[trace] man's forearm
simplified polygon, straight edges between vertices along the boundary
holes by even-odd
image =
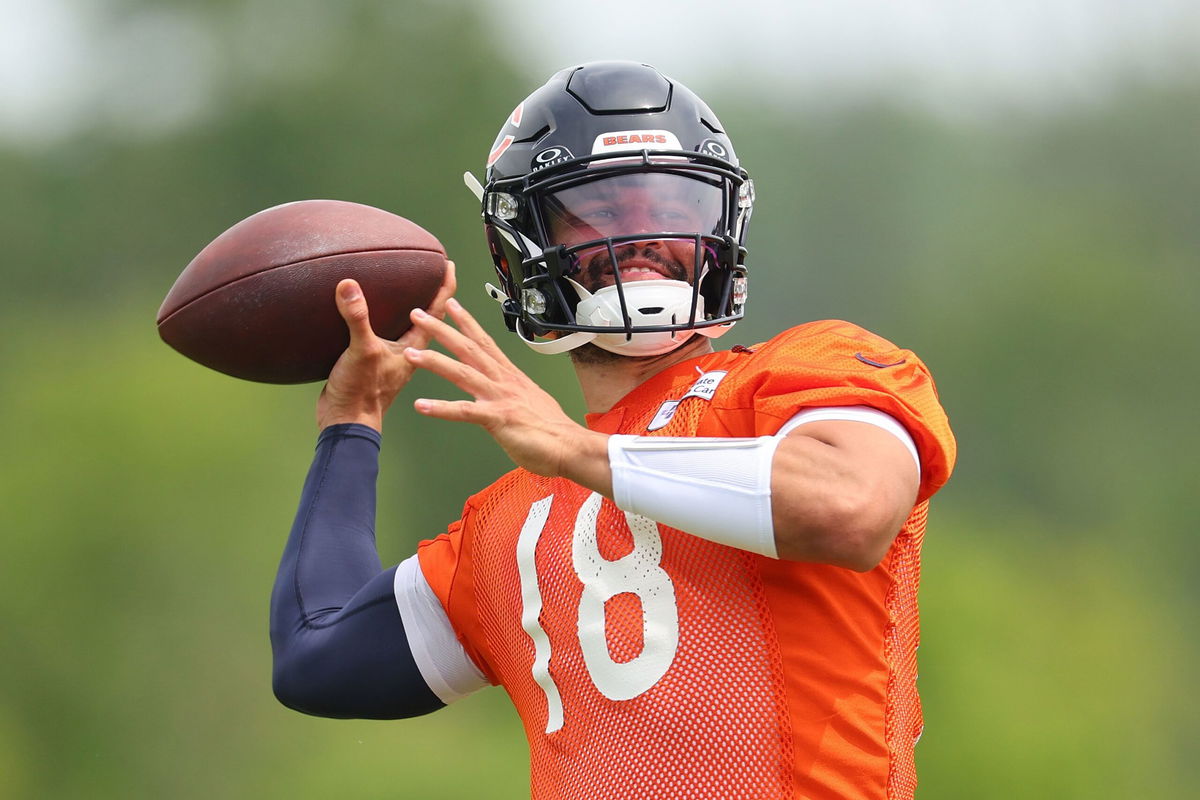
[[[374,539],[374,527],[380,434],[363,426],[347,424],[327,427],[318,438],[317,452],[305,482],[297,514],[283,554],[272,598],[272,623],[280,622],[288,628],[316,621],[329,610],[343,607],[356,592],[382,570]]]

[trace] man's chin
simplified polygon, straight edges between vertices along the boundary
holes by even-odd
[[[574,364],[592,366],[610,364],[620,359],[628,358],[603,349],[591,343],[587,343],[567,351]]]
[[[591,366],[609,364],[619,361],[637,360],[642,361],[647,361],[663,357],[690,345],[699,337],[703,338],[701,334],[693,333],[689,338],[666,353],[646,356],[635,356],[621,355],[604,349],[592,343],[588,343],[569,350],[568,354],[574,364]]]

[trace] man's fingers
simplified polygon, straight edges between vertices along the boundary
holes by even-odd
[[[414,409],[424,415],[448,421],[468,422],[482,424],[484,420],[476,403],[464,400],[454,401],[427,399],[419,399],[414,402]]]
[[[500,378],[500,372],[495,355],[481,343],[443,321],[419,310],[414,310],[411,318],[416,326],[442,344],[460,360],[493,379]],[[453,315],[455,306],[461,309],[461,305],[452,299],[446,305]],[[456,324],[459,318],[455,317]]]
[[[454,261],[446,260],[445,273],[442,285],[427,310],[432,315],[440,319],[444,316],[446,303],[456,291],[456,267]]]
[[[347,325],[350,335],[351,347],[360,346],[374,339],[375,335],[370,324],[368,307],[359,284],[352,279],[344,279],[337,284],[336,295],[336,302],[338,310]]]
[[[447,260],[446,265],[446,272],[442,284],[437,294],[424,311],[438,320],[444,318],[446,302],[453,294],[456,289],[456,275],[454,262]],[[431,339],[431,334],[425,329],[415,324],[398,339],[396,343],[403,347],[413,347],[421,349],[427,347]],[[411,314],[409,318],[416,322],[417,317]]]
[[[509,364],[507,357],[495,342],[472,315],[457,300],[450,298],[446,304],[451,318],[462,333],[481,348],[485,352],[501,364]]]
[[[476,397],[485,395],[489,386],[493,384],[492,380],[470,365],[433,350],[423,350],[411,347],[405,349],[404,354],[409,363],[427,370],[449,381],[464,391]]]

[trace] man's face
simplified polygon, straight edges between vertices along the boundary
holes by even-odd
[[[691,282],[695,261],[695,240],[666,237],[661,234],[711,234],[719,224],[723,197],[718,187],[680,175],[661,173],[642,173],[601,179],[554,193],[545,204],[551,243],[572,246],[609,237],[642,233],[660,235],[613,246],[622,283],[645,280],[668,279]],[[590,292],[615,283],[613,258],[606,244],[578,251],[579,273],[574,278]]]

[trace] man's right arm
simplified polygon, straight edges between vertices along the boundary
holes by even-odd
[[[426,683],[414,659],[394,593],[395,568],[382,570],[373,536],[380,433],[362,425],[346,424],[329,426],[321,433],[294,523],[280,565],[271,599],[271,640],[274,658],[273,682],[275,694],[284,705],[303,712],[325,717],[389,719],[416,716],[441,708],[444,704]]]
[[[376,483],[383,414],[415,370],[402,354],[406,347],[427,347],[429,336],[415,325],[394,343],[374,335],[362,289],[354,280],[342,280],[334,299],[350,333],[350,345],[335,365],[317,403],[318,446],[272,592],[271,619],[275,695],[287,706],[311,714],[330,717],[395,718],[426,714],[486,684],[485,678],[465,653],[443,608],[424,578],[415,557],[396,568],[381,570],[374,537]],[[444,283],[428,311],[439,318],[456,287],[454,264],[447,261]]]

